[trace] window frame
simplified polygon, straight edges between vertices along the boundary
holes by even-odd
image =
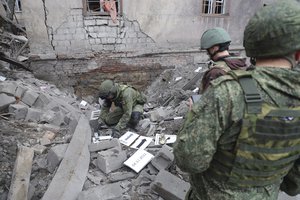
[[[82,0],[83,4],[83,10],[84,16],[109,16],[111,15],[107,12],[103,11],[101,7],[100,6],[100,0]],[[100,11],[91,11],[88,9],[89,1],[98,2],[99,2],[99,8],[102,10]],[[123,0],[116,0],[118,3],[118,7],[117,5],[118,9],[117,16],[118,17],[122,16],[123,12],[122,14],[123,8]]]
[[[21,13],[22,11],[22,7],[21,0],[15,0],[15,10],[13,10],[17,13]]]
[[[206,16],[220,17],[229,16],[229,12],[230,0],[202,0],[201,11],[201,15]],[[218,6],[217,3],[222,3],[221,7],[222,6],[223,7],[222,11],[224,12],[220,13],[215,13]],[[208,10],[207,11],[207,12],[204,11]]]

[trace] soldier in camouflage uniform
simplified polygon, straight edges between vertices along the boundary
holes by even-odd
[[[230,70],[243,69],[247,69],[246,62],[246,58],[239,57],[229,52],[229,48],[231,41],[229,34],[223,28],[218,27],[209,29],[204,32],[201,38],[201,49],[206,50],[211,60],[211,62],[209,66],[209,70],[207,70],[202,79],[202,80],[199,92],[200,93],[204,92],[209,85],[211,81],[225,74]]]
[[[116,125],[113,130],[113,137],[120,137],[120,131],[124,130],[128,126],[134,128],[138,123],[141,118],[143,111],[143,106],[146,102],[146,97],[141,93],[131,86],[118,84],[110,80],[106,80],[101,83],[99,90],[99,96],[104,102],[101,111],[99,122],[100,124],[104,123],[109,126]],[[114,107],[111,105],[114,104]]]
[[[204,93],[201,100],[194,104],[191,111],[187,114],[185,122],[178,135],[177,141],[174,145],[174,153],[176,162],[179,167],[190,175],[191,191],[187,194],[186,199],[197,200],[277,200],[280,189],[293,197],[300,193],[300,81],[300,73],[295,67],[300,59],[300,3],[294,0],[285,0],[264,7],[251,18],[244,31],[244,45],[247,55],[257,62],[252,70],[245,71],[239,70],[231,72],[211,82],[211,86]]]

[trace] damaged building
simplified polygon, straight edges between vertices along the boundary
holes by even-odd
[[[176,140],[176,134],[182,124],[188,108],[187,100],[193,93],[206,69],[207,57],[206,52],[199,49],[201,35],[207,29],[217,26],[225,28],[231,36],[232,40],[230,50],[237,53],[244,54],[242,43],[243,31],[247,22],[256,10],[274,1],[252,0],[192,0],[188,1],[170,0],[159,1],[123,0],[110,1],[92,0],[16,0],[14,17],[11,21],[5,15],[8,0],[3,0],[4,9],[0,8],[2,45],[6,47],[0,49],[0,144],[0,200],[49,200],[55,199],[66,200],[120,200],[183,200],[190,187],[187,174],[183,172],[175,165],[172,145]],[[144,115],[136,130],[130,130],[118,138],[111,138],[112,131],[109,127],[98,131],[97,122],[101,105],[96,95],[96,89],[105,78],[132,85],[147,94],[148,101],[144,108]],[[2,25],[8,23],[15,27],[17,33],[2,29]],[[281,193],[280,200],[289,199]]]
[[[262,0],[249,1],[245,0],[237,1],[227,0],[222,1],[206,0],[185,2],[181,1],[161,1],[157,2],[129,1],[118,0],[115,2],[116,16],[114,21],[109,13],[104,11],[99,1],[89,0],[57,1],[46,1],[22,0],[22,16],[29,41],[31,68],[37,77],[58,83],[64,86],[70,86],[74,88],[77,95],[88,95],[94,92],[89,89],[90,86],[98,85],[104,78],[109,78],[123,82],[129,82],[139,88],[144,88],[152,82],[164,69],[184,66],[195,65],[204,59],[199,50],[200,36],[207,28],[221,26],[228,30],[232,38],[232,48],[238,51],[242,50],[242,31],[247,21],[257,9],[267,2]]]

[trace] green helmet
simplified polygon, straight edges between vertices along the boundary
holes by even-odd
[[[116,88],[114,82],[110,80],[106,80],[102,82],[99,88],[99,97],[103,99],[107,98],[110,94],[115,94],[117,89]]]
[[[210,29],[209,29],[204,32],[201,38],[201,49],[209,49],[209,48],[214,46],[215,45],[226,43],[230,43],[231,41],[231,39],[227,31],[222,28],[218,27]]]
[[[285,56],[290,54],[300,49],[300,3],[293,0],[287,0],[285,1],[278,1],[263,8],[256,13],[249,21],[245,29],[244,34],[244,39],[243,44],[245,48],[247,56],[255,58],[264,57],[272,57]]]

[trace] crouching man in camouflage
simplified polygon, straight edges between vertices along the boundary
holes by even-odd
[[[99,124],[104,123],[109,126],[116,125],[113,129],[112,137],[120,137],[120,131],[123,131],[127,127],[133,128],[137,125],[140,120],[143,113],[143,106],[146,102],[146,97],[141,93],[131,86],[119,84],[114,82],[110,80],[106,80],[101,83],[99,90],[99,97],[104,101],[99,119]],[[114,106],[111,105],[114,104]]]
[[[254,67],[247,71],[239,70],[233,70],[211,82],[211,86],[204,92],[202,99],[194,104],[191,111],[187,115],[185,123],[179,133],[174,148],[175,159],[178,166],[184,171],[190,173],[191,190],[185,198],[195,200],[277,200],[279,191],[281,190],[292,196],[300,194],[300,72],[295,68],[300,59],[300,1],[286,0],[264,7],[251,18],[244,31],[244,45],[247,55],[255,61]]]

